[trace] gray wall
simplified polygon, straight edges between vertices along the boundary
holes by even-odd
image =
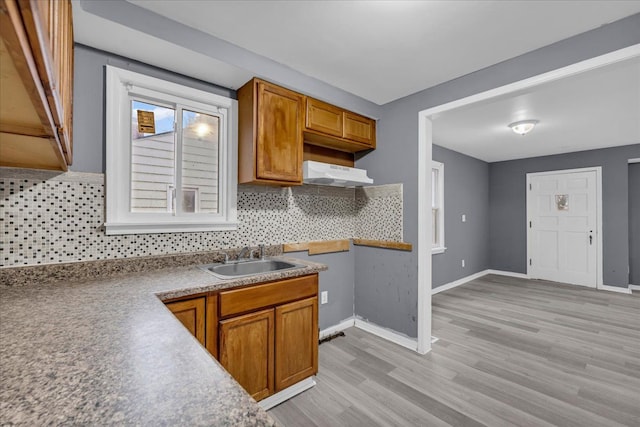
[[[629,284],[640,286],[640,163],[629,164],[628,174],[629,206],[629,257],[630,273]]]
[[[75,44],[74,85],[74,116],[73,120],[74,156],[71,170],[75,171],[104,173],[105,169],[105,69],[105,65],[110,65],[121,68],[224,96],[236,98],[235,91],[161,69],[109,53],[81,45]]]
[[[378,105],[295,70],[271,59],[257,54],[233,44],[160,15],[123,0],[97,1],[80,0],[78,4],[84,11],[145,33],[151,36],[223,62],[238,69],[247,71],[251,74],[311,96],[318,98],[370,117],[378,118],[380,109]]]
[[[356,314],[367,318],[372,322],[413,337],[417,336],[417,237],[418,212],[417,203],[418,112],[425,109],[511,83],[626,47],[640,43],[640,13],[556,43],[384,105],[378,125],[378,142],[376,150],[357,161],[357,167],[367,168],[377,184],[404,183],[404,240],[414,243],[413,252],[391,255],[385,264],[385,276],[375,276],[368,273],[387,252],[383,249],[355,248],[356,278]],[[410,310],[406,315],[397,315],[401,310]],[[368,293],[368,297],[360,301],[359,296]],[[392,286],[386,276],[394,278]],[[374,310],[383,305],[385,310]]]
[[[628,287],[629,236],[628,172],[627,159],[640,157],[640,144],[628,146],[558,155],[491,163],[490,168],[490,235],[491,267],[493,269],[522,273],[526,273],[526,173],[598,166],[602,166],[603,253],[604,275],[603,280],[605,285]]]
[[[355,246],[355,315],[378,325],[415,337],[417,333],[412,335],[400,328],[401,325],[416,324],[416,316],[417,290],[407,284],[417,285],[416,251],[408,252],[362,246]]]
[[[488,249],[489,233],[489,164],[485,162],[433,144],[433,159],[444,164],[444,210],[445,242],[446,252],[432,255],[432,289],[489,268],[489,253]],[[461,214],[466,214],[466,223],[461,221]],[[465,267],[460,266],[463,258],[465,262]]]
[[[328,300],[327,304],[319,304],[319,328],[322,330],[335,325],[346,319],[352,318],[354,311],[354,252],[352,246],[350,251],[344,252],[314,255],[310,255],[306,252],[297,252],[285,255],[301,259],[328,265],[329,269],[319,274],[319,292],[328,291]]]

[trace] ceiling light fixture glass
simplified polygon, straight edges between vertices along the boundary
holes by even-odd
[[[509,124],[508,127],[512,129],[516,133],[520,135],[524,135],[530,132],[535,126],[539,121],[537,120],[522,120]]]

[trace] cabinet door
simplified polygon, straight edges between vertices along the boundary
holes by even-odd
[[[344,138],[369,145],[375,148],[375,121],[371,119],[351,113],[345,111],[344,118],[344,132],[343,134]]]
[[[299,94],[259,80],[257,84],[257,107],[256,178],[295,183],[302,183],[303,136],[302,132],[303,118],[303,96]]]
[[[273,394],[274,386],[273,368],[274,358],[273,336],[274,332],[274,309],[269,309],[221,321],[219,327],[220,340],[219,361],[223,366],[254,399],[260,400]]]
[[[275,370],[276,392],[284,389],[316,373],[318,369],[318,339],[317,296],[307,299],[283,305],[276,307],[276,328],[275,332],[276,352],[276,366]]]
[[[72,123],[73,47],[72,6],[70,0],[27,0],[19,3],[27,35],[33,50],[34,58],[48,101],[49,107],[56,125],[62,147],[68,164],[72,162],[72,146],[71,141]]]
[[[175,302],[166,304],[167,307],[180,321],[200,342],[204,347],[205,343],[205,297],[201,297],[188,300]]]
[[[339,108],[311,98],[306,98],[306,129],[312,130],[339,137],[342,137],[343,127],[343,110]]]

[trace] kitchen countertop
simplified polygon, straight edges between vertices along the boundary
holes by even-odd
[[[164,306],[160,300],[318,272],[326,269],[325,265],[294,259],[296,263],[306,265],[303,269],[265,274],[229,280],[221,280],[195,267],[183,267],[102,278],[26,284],[22,286],[0,288],[0,424],[44,425],[78,425],[162,425],[269,426],[275,423]]]

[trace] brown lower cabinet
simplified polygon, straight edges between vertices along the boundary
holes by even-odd
[[[306,378],[316,374],[318,369],[318,332],[317,297],[311,297],[304,300],[282,305],[275,308],[275,346],[277,355],[275,361],[275,392],[280,391]]]
[[[203,346],[205,345],[205,309],[206,305],[205,301],[205,297],[200,297],[166,304],[167,308],[171,311],[192,335],[194,335]]]
[[[245,389],[250,394],[257,400],[263,399],[317,373],[318,363],[318,274],[304,276],[232,289],[167,303],[168,307],[185,326]]]
[[[225,368],[245,389],[255,400],[260,400],[273,394],[274,386],[273,370],[274,354],[274,309],[269,309],[245,315],[221,321],[219,326],[220,342],[220,353],[219,361]]]

